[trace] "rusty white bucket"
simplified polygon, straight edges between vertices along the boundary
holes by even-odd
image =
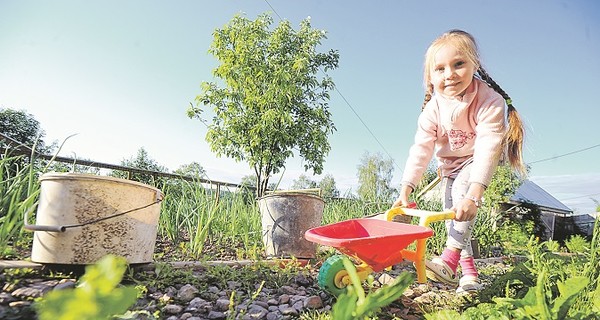
[[[138,182],[110,177],[71,173],[48,173],[41,176],[40,196],[35,224],[29,224],[25,213],[25,229],[35,231],[31,258],[33,262],[52,264],[93,264],[108,253],[124,257],[131,264],[152,262],[157,233],[160,205],[163,195],[159,189]]]
[[[282,257],[313,258],[316,256],[317,244],[304,239],[304,235],[307,230],[321,225],[324,207],[324,200],[319,196],[303,192],[289,191],[291,192],[277,192],[258,198],[259,208],[262,218],[262,236],[265,249],[266,255],[272,257]]]

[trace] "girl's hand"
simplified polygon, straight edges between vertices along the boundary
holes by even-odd
[[[456,213],[455,218],[456,221],[469,221],[473,220],[476,216],[478,208],[473,200],[465,198],[460,201],[452,210]]]
[[[409,196],[413,190],[410,186],[402,186],[400,193],[398,197],[394,202],[391,208],[396,207],[406,207],[410,204],[408,200]]]
[[[392,206],[392,208],[397,207],[406,207],[410,204],[409,203],[407,199],[403,199],[399,197],[399,198],[396,199]]]
[[[471,183],[468,190],[463,199],[456,204],[452,210],[456,213],[455,218],[456,221],[469,221],[473,220],[476,216],[478,207],[481,202],[482,196],[485,190],[485,186],[481,184],[477,183]]]

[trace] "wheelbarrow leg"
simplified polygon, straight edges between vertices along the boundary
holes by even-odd
[[[426,238],[423,239],[418,239],[416,247],[416,253],[414,261],[415,267],[417,274],[417,281],[420,283],[427,283],[426,270],[425,260],[426,246]]]

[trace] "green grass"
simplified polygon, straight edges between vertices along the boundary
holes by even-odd
[[[6,258],[16,255],[15,247],[21,245],[25,239],[29,239],[30,234],[24,234],[23,228],[24,222],[24,214],[28,211],[31,213],[35,207],[39,193],[39,187],[36,181],[36,174],[32,165],[24,161],[23,157],[19,156],[14,157],[7,154],[0,158],[0,258]]]

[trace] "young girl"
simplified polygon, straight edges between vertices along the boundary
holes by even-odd
[[[471,234],[482,196],[499,162],[500,157],[505,153],[512,167],[523,173],[524,169],[522,158],[523,124],[508,95],[498,86],[481,66],[477,45],[472,35],[462,30],[452,30],[443,34],[430,45],[425,55],[424,82],[426,89],[425,100],[414,141],[405,167],[400,194],[393,206],[407,206],[410,194],[420,180],[434,153],[438,161],[442,184],[444,208],[450,209],[456,213],[455,220],[446,222],[448,238],[442,255],[426,262],[428,279],[458,286],[457,292],[477,290],[481,287],[472,254]],[[456,271],[460,263],[463,276],[458,281]]]

